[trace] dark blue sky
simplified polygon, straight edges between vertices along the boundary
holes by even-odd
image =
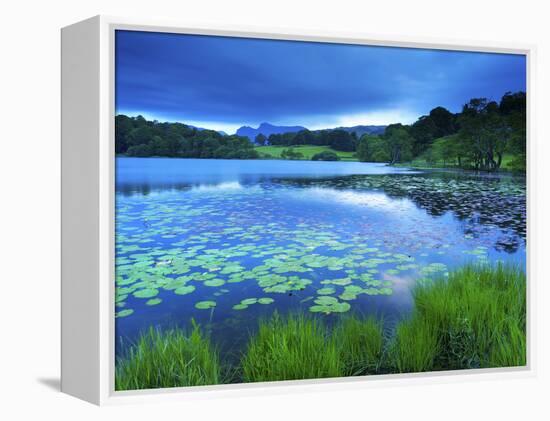
[[[314,129],[341,125],[410,123],[433,108],[441,105],[456,113],[471,97],[485,97],[497,100],[507,91],[526,90],[526,61],[523,55],[496,54],[285,41],[124,31],[116,31],[116,112],[131,115],[139,114],[162,121],[177,121],[232,133],[241,125],[255,126],[265,121],[275,124],[301,125]]]

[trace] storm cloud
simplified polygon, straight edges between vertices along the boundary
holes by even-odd
[[[330,127],[340,123],[375,124],[398,122],[377,120],[413,120],[437,106],[443,106],[454,112],[459,111],[464,103],[475,96],[498,100],[506,91],[526,90],[526,56],[518,55],[321,43],[174,34],[132,31],[116,31],[116,113],[140,114],[161,120],[177,121],[214,126],[219,129],[258,124],[264,121],[276,124],[297,124],[312,128]]]

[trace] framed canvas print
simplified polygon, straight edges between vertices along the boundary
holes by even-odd
[[[511,375],[532,370],[529,342],[528,219],[529,47],[444,44],[305,33],[256,32],[240,28],[185,28],[98,17],[62,29],[62,244],[62,391],[96,403],[172,397],[252,391],[271,386],[287,388],[355,384],[375,379],[399,382],[417,376]]]

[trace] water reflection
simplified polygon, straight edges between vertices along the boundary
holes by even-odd
[[[475,236],[485,229],[496,226],[502,229],[494,244],[495,249],[512,253],[517,251],[520,246],[525,244],[526,234],[526,208],[525,179],[521,177],[503,176],[482,176],[474,174],[439,172],[429,172],[424,174],[406,175],[362,176],[353,176],[342,178],[328,178],[317,180],[298,178],[287,178],[277,180],[285,185],[298,186],[302,188],[322,188],[348,190],[362,190],[382,191],[390,198],[397,199],[408,198],[431,216],[440,217],[450,212],[459,220],[464,222],[464,231],[466,235]]]
[[[297,193],[312,200],[325,199],[331,201],[368,206],[385,206],[389,211],[409,205],[400,199],[406,198],[433,217],[440,217],[450,212],[462,223],[464,235],[475,237],[488,228],[496,226],[501,230],[493,245],[497,250],[514,253],[525,244],[526,232],[526,217],[525,178],[506,175],[484,175],[454,171],[436,171],[414,172],[392,168],[378,164],[346,163],[317,163],[286,161],[231,161],[144,159],[118,160],[116,192],[125,196],[137,195],[148,195],[154,192],[185,191],[223,191],[257,187],[267,190],[275,188],[289,188],[300,189]],[[362,172],[362,174],[340,175],[349,172]],[[285,170],[291,173],[283,175]]]
[[[222,183],[237,182],[243,185],[251,185],[264,183],[278,177],[291,178],[313,178],[334,177],[358,174],[368,175],[398,173],[414,173],[407,169],[389,167],[383,164],[369,164],[354,162],[320,162],[316,161],[252,160],[245,161],[237,160],[166,159],[159,158],[116,158],[116,192],[124,195],[141,194],[149,194],[152,190],[159,191],[185,191],[193,187],[216,185]]]

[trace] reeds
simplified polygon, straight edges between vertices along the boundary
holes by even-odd
[[[339,357],[339,349],[334,337],[330,336],[323,323],[315,318],[298,314],[282,317],[276,312],[271,319],[261,320],[258,333],[251,338],[242,361],[243,381],[248,382],[338,377],[343,375],[343,365]]]
[[[203,336],[198,326],[194,325],[190,334],[186,335],[184,331],[177,329],[162,331],[152,328],[140,336],[136,343],[130,347],[127,355],[117,360],[115,378],[115,390],[129,390],[159,388],[205,385],[219,384],[221,382],[219,358],[217,353],[208,339]]]
[[[525,274],[516,267],[500,265],[493,266],[479,266],[469,265],[450,273],[448,280],[443,279],[422,283],[413,290],[415,309],[410,322],[426,326],[437,335],[437,351],[431,369],[442,370],[526,365],[526,283]],[[418,335],[430,342],[429,334],[420,333],[420,327]]]
[[[372,316],[365,319],[358,318],[357,316],[351,316],[343,319],[340,326],[336,329],[334,334],[338,345],[340,358],[344,367],[344,371],[343,375],[348,376],[372,374],[376,374],[382,369],[384,349],[384,336],[383,332],[384,328],[383,321]]]

